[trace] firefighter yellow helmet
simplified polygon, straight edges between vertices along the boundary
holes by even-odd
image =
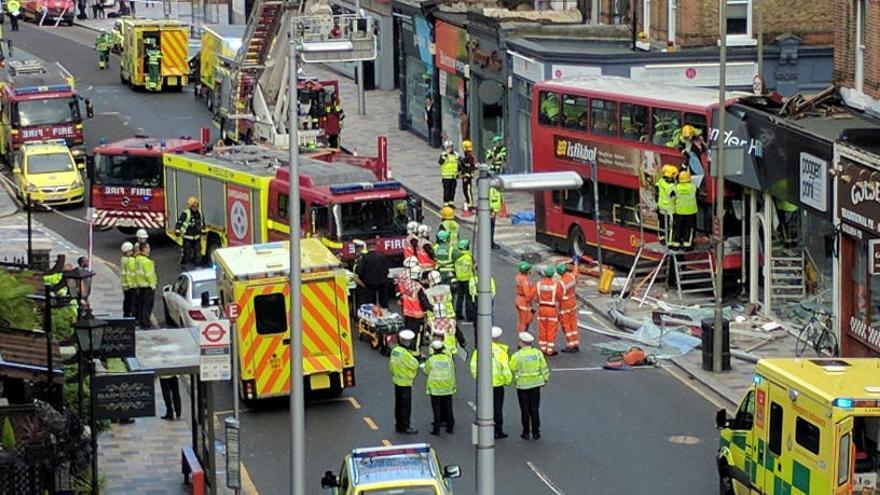
[[[667,164],[662,167],[661,172],[663,177],[671,178],[674,179],[678,173],[679,169],[677,166],[671,164]]]
[[[189,197],[187,201],[187,206],[191,208],[193,207],[197,207],[199,206],[199,202],[197,198],[195,197]]]
[[[446,206],[441,209],[440,213],[443,220],[450,220],[454,219],[455,213],[453,208],[449,206]]]
[[[462,143],[462,147],[463,151],[472,151],[473,149],[473,145],[472,141],[468,140],[464,140]]]
[[[682,137],[686,139],[691,139],[701,133],[693,126],[688,124],[687,124],[682,127]]]
[[[690,182],[691,180],[691,174],[687,171],[682,171],[678,176],[679,183],[680,182]]]

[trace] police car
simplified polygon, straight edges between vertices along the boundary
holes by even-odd
[[[339,495],[452,495],[451,479],[459,478],[461,474],[459,466],[451,465],[441,468],[436,452],[426,443],[394,446],[363,448],[353,450],[345,459],[338,475],[330,471],[326,472],[322,481],[322,488],[328,489],[331,494]]]

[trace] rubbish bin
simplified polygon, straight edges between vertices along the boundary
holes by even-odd
[[[701,321],[702,335],[702,369],[708,371],[713,371],[713,363],[714,349],[713,345],[714,325],[714,318],[709,319],[704,319]],[[731,369],[730,352],[730,323],[728,319],[723,319],[722,330],[722,370],[727,371]]]

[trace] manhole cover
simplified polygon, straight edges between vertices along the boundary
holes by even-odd
[[[674,435],[667,439],[669,443],[687,445],[692,445],[697,444],[701,441],[697,437],[686,435]]]

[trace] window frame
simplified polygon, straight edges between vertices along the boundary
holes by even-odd
[[[288,309],[286,299],[281,291],[272,293],[253,296],[252,303],[255,319],[255,328],[258,335],[263,336],[270,336],[283,335],[288,331],[287,314]],[[275,327],[271,330],[263,328],[265,324],[264,311],[278,312],[279,305],[281,308],[281,314],[282,318],[278,321],[282,322],[280,329]],[[281,303],[276,302],[279,298]],[[276,313],[273,317],[278,317]],[[266,301],[266,307],[263,301]]]
[[[560,114],[561,115],[560,124],[562,128],[584,132],[591,132],[590,124],[592,119],[590,113],[591,98],[585,95],[567,94],[562,94]],[[570,98],[575,100],[574,108],[578,108],[578,100],[583,100],[584,105],[580,108],[583,110],[581,117],[581,121],[579,126],[571,126],[566,123],[565,114],[566,100]]]
[[[539,124],[546,127],[561,127],[561,120],[562,108],[559,94],[555,91],[541,90],[539,93],[539,97],[537,103],[538,107],[537,115]],[[556,96],[559,107],[559,112],[556,117],[555,122],[546,120],[543,118],[542,107],[545,100],[545,96],[551,94]]]
[[[619,127],[618,138],[622,140],[627,141],[644,144],[648,144],[652,143],[652,136],[651,115],[652,107],[644,104],[625,101],[618,101],[618,113]],[[635,108],[638,107],[645,109],[645,132],[644,136],[648,139],[645,141],[641,141],[640,138],[635,138],[626,137],[624,131],[622,124],[623,120],[623,106],[627,106]]]
[[[650,144],[655,146],[666,147],[666,144],[672,137],[674,130],[681,128],[685,112],[669,108],[651,106],[650,111],[649,125],[650,127]],[[673,126],[668,137],[664,139],[664,143],[658,143],[654,141],[656,135],[655,130],[655,114],[658,112],[673,112],[678,113],[678,121],[677,125]]]
[[[848,483],[850,479],[850,475],[852,459],[851,453],[852,447],[852,431],[848,431],[843,436],[838,437],[837,485],[838,487]],[[843,441],[846,440],[846,445],[845,454],[844,456]],[[845,461],[845,465],[840,465]]]
[[[776,402],[771,401],[769,411],[770,409],[768,428],[768,436],[767,449],[777,457],[782,456],[782,441],[784,425],[784,407]]]
[[[588,119],[587,132],[594,136],[600,136],[612,138],[620,138],[620,110],[619,112],[620,101],[612,99],[590,97],[588,103]],[[608,112],[608,108],[603,104],[612,103],[614,114],[613,122],[614,122],[615,129],[613,133],[607,133],[597,132],[594,126],[596,121],[593,112],[599,110],[603,112]],[[601,109],[595,108],[593,106],[594,102],[603,102]]]
[[[740,33],[732,34],[728,31],[726,39],[727,45],[734,46],[752,46],[757,44],[757,41],[754,37],[754,21],[753,16],[754,0],[726,0],[728,9],[728,19],[731,5],[746,5],[746,33]]]
[[[796,416],[795,427],[795,440],[797,445],[818,457],[821,449],[821,429],[810,421],[800,416]]]

